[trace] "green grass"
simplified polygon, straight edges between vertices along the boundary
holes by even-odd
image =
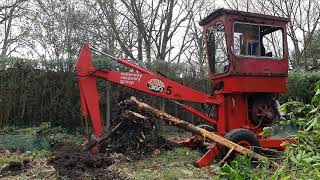
[[[5,165],[12,162],[21,162],[25,160],[29,159],[29,156],[25,155],[20,155],[16,154],[14,155],[10,154],[12,155],[1,155],[0,160],[0,166]]]
[[[21,162],[25,160],[30,160],[30,161],[36,158],[42,158],[49,157],[51,156],[51,152],[48,150],[34,150],[34,151],[26,153],[18,154],[20,153],[9,153],[11,154],[2,153],[0,157],[0,166],[5,165],[9,163],[16,162]]]
[[[219,167],[212,165],[212,166],[200,169],[195,167],[194,163],[201,157],[201,154],[197,151],[186,148],[177,148],[171,151],[164,151],[157,155],[151,156],[137,162],[129,163],[123,163],[115,164],[110,168],[117,170],[121,172],[125,175],[130,177],[134,179],[200,179],[212,177],[216,177],[218,179],[219,172]]]

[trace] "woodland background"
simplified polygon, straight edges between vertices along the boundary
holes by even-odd
[[[290,72],[288,82],[288,93],[279,97],[281,102],[286,102],[289,98],[306,102],[310,102],[314,94],[314,85],[320,78],[319,70],[320,66],[320,2],[316,0],[249,0],[245,1],[235,0],[214,1],[208,0],[95,0],[91,1],[43,0],[1,0],[0,5],[0,122],[0,127],[9,126],[32,126],[45,122],[66,127],[83,126],[83,120],[81,119],[80,108],[79,90],[73,67],[83,42],[87,41],[90,45],[116,57],[120,56],[129,58],[135,63],[151,70],[160,72],[173,79],[190,87],[206,92],[210,89],[211,84],[207,77],[207,63],[202,43],[202,27],[198,25],[199,20],[203,18],[215,9],[220,7],[287,17],[289,18],[288,29]],[[196,121],[195,117],[189,116],[177,106],[169,102],[112,84],[99,80],[99,90],[101,94],[101,103],[103,118],[105,117],[105,89],[108,85],[112,90],[112,113],[117,108],[116,103],[132,95],[137,95],[155,106],[160,106],[172,114],[191,121]],[[94,54],[93,59],[96,67],[107,67],[124,71],[128,70],[115,64],[109,59]]]

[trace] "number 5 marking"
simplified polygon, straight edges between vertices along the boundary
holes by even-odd
[[[168,86],[166,90],[166,94],[169,95],[171,95],[172,91],[171,92],[172,87],[170,86]]]

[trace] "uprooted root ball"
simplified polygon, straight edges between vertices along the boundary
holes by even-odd
[[[170,149],[175,146],[172,142],[170,142],[163,138],[160,134],[161,125],[160,125],[158,120],[150,113],[146,112],[142,112],[131,100],[126,100],[119,103],[120,109],[116,116],[112,122],[114,126],[111,133],[109,137],[101,146],[102,151],[109,152],[115,152],[124,154],[129,155],[133,158],[138,158],[144,155],[150,154],[156,150],[163,149]]]

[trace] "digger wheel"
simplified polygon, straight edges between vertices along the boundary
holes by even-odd
[[[255,134],[250,131],[246,129],[240,128],[236,129],[234,129],[228,132],[225,136],[225,138],[235,143],[257,152],[260,146],[259,140]],[[226,155],[229,150],[230,149],[226,147],[222,147],[221,154],[222,158]],[[238,153],[234,152],[233,151],[227,159],[227,161],[231,161],[231,160],[235,159]]]

